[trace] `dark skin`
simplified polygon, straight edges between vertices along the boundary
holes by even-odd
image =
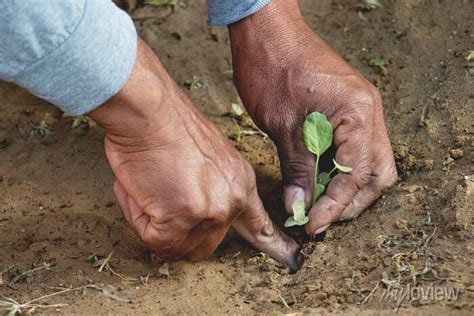
[[[307,234],[322,233],[332,222],[355,218],[396,181],[397,175],[393,153],[384,122],[381,98],[377,89],[339,56],[305,24],[296,0],[274,0],[271,4],[246,19],[229,26],[234,70],[234,80],[240,96],[247,110],[258,126],[270,136],[277,146],[285,188],[284,199],[286,210],[291,213],[291,205],[295,200],[304,199],[309,209],[310,222],[306,226]],[[315,158],[305,147],[302,138],[302,126],[306,115],[314,111],[325,113],[333,126],[337,161],[354,169],[350,174],[339,174],[332,180],[325,194],[311,207]]]
[[[257,125],[265,131],[277,145],[285,188],[284,200],[287,211],[291,211],[291,203],[298,199],[305,199],[310,210],[310,221],[305,228],[309,234],[322,232],[332,222],[357,216],[397,179],[392,151],[383,120],[383,112],[379,93],[373,86],[332,51],[304,22],[295,0],[275,0],[270,4],[245,19],[229,26],[233,60],[235,83],[244,105]],[[143,42],[139,41],[137,59],[130,78],[118,94],[88,114],[105,129],[105,149],[108,160],[117,179],[114,189],[126,221],[142,240],[162,260],[185,258],[192,260],[203,260],[213,252],[231,227],[257,248],[284,263],[294,272],[304,263],[298,245],[281,231],[270,219],[257,193],[254,171],[250,165],[210,121],[198,112],[184,93],[172,80],[154,54]],[[351,175],[336,175],[325,193],[314,206],[310,205],[315,158],[305,149],[302,138],[301,127],[306,115],[314,111],[322,112],[328,116],[335,130],[336,159],[341,163],[353,167]]]

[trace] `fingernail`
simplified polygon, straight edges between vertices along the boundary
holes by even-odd
[[[314,233],[314,235],[320,234],[321,233],[325,231],[330,225],[331,224],[328,224],[324,226],[317,229]]]
[[[304,191],[301,187],[294,185],[289,185],[284,188],[284,192],[283,197],[285,208],[288,213],[292,214],[292,205],[295,201],[300,200],[305,200],[305,195]]]
[[[288,263],[287,264],[289,268],[290,273],[293,274],[297,272],[302,266],[304,262],[304,258],[302,254],[301,253],[301,249],[298,247],[294,253],[293,255],[292,262]]]

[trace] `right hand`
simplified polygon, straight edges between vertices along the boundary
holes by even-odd
[[[215,126],[196,110],[183,92],[176,86],[152,52],[144,43],[140,42],[136,64],[129,80],[123,90],[89,115],[105,128],[105,147],[107,158],[117,179],[114,190],[126,220],[129,225],[151,250],[163,261],[184,257],[191,260],[202,260],[209,256],[220,243],[231,226],[255,247],[287,265],[293,272],[300,268],[303,260],[296,242],[288,237],[270,220],[257,193],[255,175],[251,166],[228,141]]]

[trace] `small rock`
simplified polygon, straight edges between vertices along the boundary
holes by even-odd
[[[169,264],[167,263],[163,263],[158,270],[158,273],[163,276],[169,277],[170,276],[169,269]]]
[[[407,220],[403,218],[397,218],[394,223],[394,225],[396,228],[401,230],[408,231],[408,220]]]
[[[449,151],[450,155],[453,159],[458,159],[463,157],[464,155],[464,153],[462,149],[460,148],[456,148],[458,149],[453,149]]]
[[[408,185],[403,188],[404,190],[410,193],[414,193],[413,192],[417,191],[422,188],[420,185]]]
[[[448,165],[454,162],[454,159],[450,157],[448,157],[443,163],[444,166]]]

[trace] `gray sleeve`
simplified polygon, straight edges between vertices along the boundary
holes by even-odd
[[[0,47],[0,79],[13,82],[25,88],[35,95],[56,105],[66,112],[73,115],[83,114],[92,110],[107,100],[122,88],[129,76],[135,61],[137,45],[137,35],[132,21],[128,15],[119,9],[109,0],[11,0],[0,2],[0,37],[2,41]]]
[[[208,25],[227,25],[238,21],[256,12],[272,1],[270,0],[207,0],[208,12]]]

